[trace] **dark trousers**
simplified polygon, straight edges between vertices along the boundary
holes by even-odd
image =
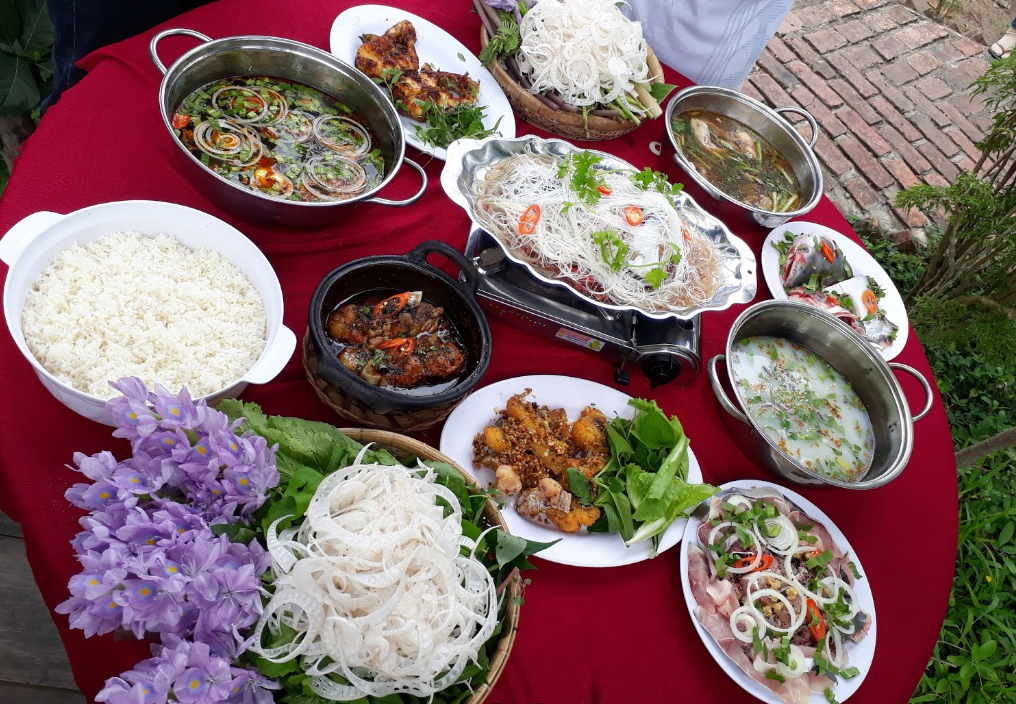
[[[43,102],[44,110],[57,101],[64,90],[75,84],[85,73],[74,64],[86,55],[99,48],[141,33],[162,22],[209,0],[47,0],[49,14],[55,30],[53,57],[54,70],[52,91]]]

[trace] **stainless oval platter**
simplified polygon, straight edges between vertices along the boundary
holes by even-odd
[[[635,311],[654,319],[689,319],[703,312],[723,310],[732,305],[750,302],[756,294],[756,258],[746,243],[734,235],[717,219],[705,211],[688,194],[680,193],[671,199],[688,229],[706,238],[717,246],[720,256],[720,273],[722,280],[711,298],[696,305],[662,311],[648,311],[632,305],[622,305],[601,301],[576,289],[565,280],[549,276],[515,254],[495,232],[490,233],[511,260],[525,266],[536,279],[549,284],[564,287],[583,300],[602,309],[616,311]],[[447,195],[468,213],[474,224],[485,229],[475,210],[473,184],[483,178],[490,167],[504,158],[524,152],[540,155],[563,157],[581,150],[562,140],[526,136],[513,139],[458,140],[449,146],[447,159],[441,175],[441,183]],[[627,162],[604,152],[588,150],[602,158],[597,169],[640,171]]]

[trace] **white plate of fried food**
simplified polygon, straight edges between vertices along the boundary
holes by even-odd
[[[485,387],[471,394],[454,410],[445,423],[440,440],[440,450],[451,458],[483,486],[494,486],[496,481],[495,471],[485,467],[474,468],[474,439],[498,419],[500,409],[505,409],[510,399],[528,388],[532,390],[525,400],[552,409],[563,409],[572,425],[589,406],[598,410],[610,421],[615,417],[632,418],[636,409],[628,404],[632,398],[612,388],[585,379],[547,375],[534,375],[508,379]],[[562,564],[585,567],[612,567],[640,562],[651,557],[648,541],[627,547],[618,533],[590,533],[583,527],[578,532],[566,533],[542,516],[535,519],[523,517],[513,505],[505,508],[502,513],[511,533],[533,541],[557,543],[539,553],[538,557]],[[662,553],[681,541],[687,518],[677,518],[661,536],[658,552]],[[702,482],[701,470],[693,452],[688,448],[687,482],[694,485]],[[516,497],[508,497],[507,503],[513,504]]]
[[[404,72],[393,87],[394,97],[415,111],[420,110],[413,98],[433,99],[443,105],[474,101],[483,111],[482,127],[505,139],[516,136],[515,118],[508,100],[494,78],[458,40],[433,23],[399,8],[381,5],[359,5],[344,11],[333,22],[330,35],[330,51],[334,56],[353,65],[375,80],[382,79],[382,68]],[[423,152],[445,160],[446,149],[424,141],[417,134],[417,129],[425,124],[399,112],[407,142]],[[364,34],[370,43],[362,50]]]

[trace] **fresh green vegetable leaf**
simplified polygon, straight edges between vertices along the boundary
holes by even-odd
[[[591,488],[585,474],[580,470],[570,466],[567,470],[567,475],[569,491],[577,498],[582,505],[588,506],[592,504]]]
[[[7,51],[11,51],[20,34],[21,28],[21,21],[16,7],[14,2],[4,2],[0,4],[0,49]]]
[[[533,568],[526,560],[527,557],[556,544],[558,540],[544,543],[535,541],[531,541],[524,538],[500,531],[497,531],[491,535],[496,536],[495,555],[498,566],[501,570],[506,572],[515,567],[521,570]]]
[[[669,96],[671,92],[675,90],[677,86],[675,85],[663,83],[653,83],[649,85],[648,91],[653,98],[660,104]]]
[[[31,72],[31,67],[29,62],[22,58],[4,53],[0,53],[0,118],[20,116],[39,103],[40,93],[34,77]]]
[[[482,65],[489,69],[493,63],[502,61],[516,54],[521,42],[520,30],[513,13],[500,11],[499,15],[501,23],[494,37],[489,38],[488,44],[482,49],[478,57]]]
[[[434,147],[445,148],[454,141],[461,138],[481,139],[499,133],[500,117],[491,129],[486,129],[483,124],[485,107],[474,104],[459,103],[451,107],[444,107],[433,100],[418,100],[417,104],[423,108],[424,126],[416,126],[416,135],[421,141]]]
[[[18,42],[25,57],[39,59],[34,54],[48,52],[53,47],[55,36],[54,29],[49,16],[46,0],[17,0],[13,3],[17,6],[21,20],[20,31],[18,35]]]

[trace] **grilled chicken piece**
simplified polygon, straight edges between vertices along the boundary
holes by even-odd
[[[391,27],[382,35],[362,35],[363,43],[356,53],[355,67],[371,78],[382,78],[382,69],[390,69],[406,71],[416,71],[419,67],[419,60],[415,47],[417,38],[415,29],[409,21],[403,20]]]
[[[414,119],[423,119],[423,107],[416,102],[432,100],[446,110],[461,104],[472,105],[477,101],[479,82],[471,79],[466,75],[439,71],[425,65],[423,69],[416,71],[405,71],[401,77],[392,88],[392,94],[400,109]]]

